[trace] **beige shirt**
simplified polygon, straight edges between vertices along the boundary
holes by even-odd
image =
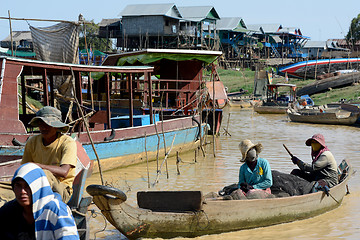
[[[326,181],[328,183],[329,187],[332,187],[338,183],[337,164],[333,155],[330,151],[324,151],[320,156],[317,160],[318,161],[313,162],[311,165],[303,162],[302,160],[298,161],[298,165],[301,170],[315,174],[317,178],[316,180],[322,179]]]
[[[75,176],[75,169],[77,161],[77,148],[75,140],[69,136],[61,134],[59,134],[58,138],[48,146],[44,146],[41,135],[34,136],[28,139],[25,148],[22,160],[22,164],[29,162],[39,163],[47,165],[60,166],[66,164],[73,166],[70,169],[66,178],[57,177],[59,181],[69,186],[72,190],[72,186]]]

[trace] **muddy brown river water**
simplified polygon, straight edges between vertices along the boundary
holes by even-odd
[[[305,161],[310,162],[310,148],[305,145],[305,141],[315,133],[322,133],[325,137],[326,143],[339,164],[344,157],[350,160],[355,170],[360,170],[360,126],[317,125],[296,123],[290,122],[285,115],[261,115],[249,110],[241,110],[237,108],[227,108],[224,112],[223,127],[226,128],[228,116],[230,118],[228,130],[231,136],[224,135],[222,130],[220,136],[215,139],[215,158],[213,153],[212,136],[206,137],[209,144],[205,145],[206,157],[197,156],[196,160],[194,151],[179,153],[182,160],[180,167],[180,175],[177,175],[176,158],[168,158],[168,178],[164,167],[157,184],[153,185],[156,178],[156,162],[149,163],[149,175],[151,188],[148,189],[148,182],[147,165],[145,164],[104,172],[104,180],[123,190],[128,196],[128,202],[136,207],[136,192],[140,190],[201,190],[205,193],[212,191],[216,192],[224,186],[237,182],[241,155],[238,146],[239,142],[244,139],[250,139],[255,143],[263,143],[263,150],[259,155],[269,161],[272,169],[289,172],[294,168],[289,156],[281,144],[286,144],[292,153]],[[347,239],[360,239],[360,177],[357,173],[350,179],[349,188],[351,193],[345,197],[340,207],[332,211],[310,219],[267,227],[226,233],[214,235],[208,235],[195,238],[203,240],[222,239]],[[122,239],[127,239],[108,223],[104,231],[105,220],[100,215],[90,219],[91,239]],[[100,183],[99,173],[94,175],[88,180],[88,184]],[[95,211],[99,211],[96,207],[92,206]]]

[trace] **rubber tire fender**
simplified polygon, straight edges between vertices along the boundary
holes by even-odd
[[[93,185],[89,185],[86,189],[86,190],[91,196],[104,195],[110,195],[119,199],[125,202],[127,199],[127,197],[125,193],[119,189],[112,187],[102,185],[98,185],[94,184]]]

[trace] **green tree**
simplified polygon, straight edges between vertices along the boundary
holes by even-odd
[[[85,49],[86,49],[85,42],[86,39],[87,48],[91,48],[90,47],[94,50],[98,50],[104,52],[113,50],[111,42],[107,42],[107,40],[102,38],[98,37],[99,28],[98,24],[94,24],[94,20],[91,20],[91,24],[84,24],[81,28],[81,30],[79,40],[79,46],[80,50]]]
[[[352,19],[349,29],[349,31],[346,36],[346,39],[349,44],[354,45],[356,41],[360,40],[360,14],[358,14],[358,16]]]

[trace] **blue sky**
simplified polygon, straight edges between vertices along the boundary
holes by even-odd
[[[76,21],[80,13],[83,14],[86,20],[94,20],[97,24],[103,18],[117,18],[126,5],[131,4],[156,3],[174,3],[178,6],[213,6],[221,17],[242,17],[246,24],[273,23],[278,23],[283,25],[283,27],[292,27],[301,28],[303,35],[311,37],[313,41],[326,40],[330,38],[342,38],[347,34],[351,20],[360,13],[360,7],[359,0],[344,0],[340,1],[318,0],[304,0],[300,1],[284,0],[257,0],[253,1],[247,0],[184,0],[180,1],[162,0],[105,0],[101,1],[97,0],[57,0],[59,1],[39,0],[28,1],[22,0],[2,0],[0,12],[0,17],[8,17],[8,10],[10,10],[11,17],[24,18],[56,19]],[[8,20],[0,20],[0,41],[9,35],[9,24]],[[12,21],[12,25],[13,31],[28,30],[28,22],[22,21]],[[55,23],[50,23],[30,21],[29,24],[36,27],[47,26]]]

